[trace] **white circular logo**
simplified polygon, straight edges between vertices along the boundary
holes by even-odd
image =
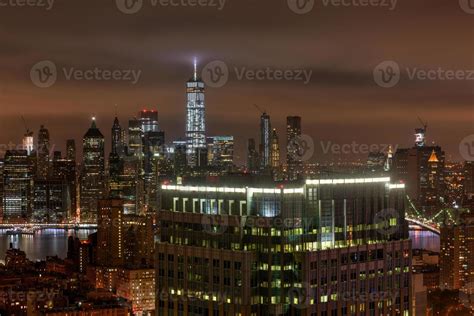
[[[207,86],[214,88],[218,88],[224,86],[228,82],[229,76],[229,71],[228,67],[225,62],[217,60],[218,61],[213,61],[207,64],[203,69],[201,73],[202,79]]]
[[[460,142],[459,146],[459,150],[461,155],[464,160],[469,161],[474,161],[474,134],[472,134],[467,136]]]
[[[143,0],[116,0],[116,5],[118,9],[122,12],[126,14],[134,14],[141,10],[141,9],[143,5]]]
[[[394,209],[385,209],[375,214],[374,223],[378,226],[377,230],[380,234],[388,236],[392,235],[399,231],[400,219],[399,212]],[[393,226],[393,220],[396,220],[396,224]]]
[[[224,234],[227,230],[228,226],[228,215],[209,214],[205,214],[202,216],[201,223],[204,231],[210,234],[215,235],[220,235]]]
[[[288,154],[295,160],[300,161],[307,161],[313,157],[315,148],[313,138],[308,135],[299,135],[291,140],[288,144],[287,149]]]
[[[50,87],[56,83],[57,77],[57,70],[56,65],[51,61],[45,60],[39,62],[32,66],[30,73],[30,78],[33,84],[41,88],[46,88]]]
[[[294,13],[299,14],[304,14],[308,13],[313,10],[315,4],[315,0],[287,0],[288,6]]]
[[[375,83],[381,87],[385,88],[389,88],[393,87],[399,83],[400,79],[400,68],[398,64],[394,61],[384,61],[379,64],[375,67],[373,71],[373,75]]]
[[[459,4],[462,10],[469,14],[474,14],[474,0],[459,0]]]

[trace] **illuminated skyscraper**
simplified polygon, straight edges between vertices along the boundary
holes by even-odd
[[[23,221],[27,219],[31,213],[32,207],[33,173],[32,165],[26,150],[10,150],[5,153],[4,170],[4,192],[3,196],[4,218],[5,221]]]
[[[474,213],[466,211],[460,215],[460,220],[452,225],[444,225],[441,227],[440,242],[440,286],[442,289],[467,291],[474,294]]]
[[[66,158],[67,160],[76,161],[76,149],[75,140],[73,139],[68,139],[66,145]]]
[[[57,180],[63,183],[66,187],[63,191],[66,199],[66,202],[62,204],[68,207],[63,211],[66,211],[69,218],[76,218],[77,204],[77,190],[76,167],[75,154],[73,154],[68,152],[68,156],[75,159],[62,158],[61,156],[53,158],[52,165],[52,179]],[[71,145],[69,140],[67,143],[68,151],[72,148],[70,148]]]
[[[298,151],[297,142],[297,138],[301,136],[301,117],[297,116],[287,116],[287,123],[287,154],[288,176],[289,180],[295,180],[302,171],[302,164],[301,157]]]
[[[42,124],[38,134],[37,165],[37,177],[40,179],[45,179],[48,177],[50,169],[50,137],[48,129],[47,130]]]
[[[105,188],[104,183],[105,172],[104,149],[104,137],[96,125],[95,119],[94,117],[90,128],[84,136],[83,141],[83,164],[82,168],[80,198],[81,212],[81,220],[86,221],[95,222],[97,217],[97,201],[103,197]]]
[[[391,173],[396,181],[402,181],[406,184],[407,194],[412,201],[416,201],[419,206],[423,206],[426,209],[435,209],[439,203],[445,192],[444,178],[445,154],[441,147],[437,146],[430,146],[418,147],[416,146],[412,148],[399,148],[396,152],[393,159],[393,165],[391,169]]]
[[[260,159],[261,169],[265,169],[271,165],[271,124],[270,117],[267,113],[263,113],[260,118]]]
[[[142,131],[141,124],[140,120],[139,120],[135,118],[130,120],[129,119],[128,138],[128,154],[141,158],[143,154],[143,150]]]
[[[426,128],[416,128],[415,131],[415,143],[416,147],[424,147],[425,145],[425,140]]]
[[[274,168],[278,168],[280,165],[280,153],[279,140],[278,135],[276,129],[273,129],[272,133],[271,142],[271,167]]]
[[[258,171],[259,167],[259,162],[258,151],[256,150],[256,146],[255,139],[253,138],[249,138],[247,144],[247,167],[249,171],[254,173]]]
[[[247,181],[225,178],[162,186],[162,207],[158,213],[160,229],[155,243],[157,292],[156,313],[160,315],[273,315],[329,316],[350,315],[409,315],[412,308],[411,277],[411,243],[404,217],[405,202],[403,185],[391,183],[389,178],[355,178],[312,179],[279,187],[272,181],[267,183],[260,177],[247,177]]]
[[[23,149],[26,150],[28,155],[32,155],[31,154],[34,150],[34,141],[33,132],[29,131],[27,131],[24,136],[23,141]]]
[[[468,200],[474,200],[474,161],[465,161],[464,166],[464,193]]]
[[[123,200],[117,199],[98,200],[98,213],[97,222],[98,226],[97,235],[97,245],[98,265],[106,267],[117,267],[123,265],[124,261],[123,227],[124,213],[124,209]]]
[[[208,137],[208,161],[210,166],[223,170],[231,170],[233,165],[234,149],[234,136],[214,136],[212,137]]]
[[[197,155],[198,149],[206,149],[206,135],[205,112],[205,89],[204,82],[197,76],[197,64],[195,60],[194,65],[194,75],[186,84],[187,99],[186,118],[186,129],[185,133],[187,144],[187,158],[189,166],[196,166],[197,162]]]
[[[124,134],[117,117],[115,117],[114,122],[112,129],[112,146],[111,153],[119,155],[123,154],[124,146]]]
[[[145,109],[140,112],[140,119],[141,127],[142,131],[144,134],[148,132],[157,132],[159,131],[158,118],[158,112],[155,110],[149,110]]]

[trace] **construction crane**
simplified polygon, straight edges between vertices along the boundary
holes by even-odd
[[[25,127],[25,132],[26,130],[25,136],[33,136],[33,132],[29,130],[28,126],[27,125],[26,121],[22,115],[21,118]]]
[[[263,110],[256,104],[254,104],[255,108],[260,112],[263,114],[267,112],[266,111],[264,108]]]
[[[426,134],[427,128],[428,126],[426,122],[423,122],[421,118],[419,116],[418,119],[419,121],[423,127],[423,129],[425,132]]]

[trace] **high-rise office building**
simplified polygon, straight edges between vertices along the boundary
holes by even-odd
[[[70,188],[65,179],[38,179],[34,181],[33,194],[33,214],[35,218],[43,220],[49,223],[61,223],[68,219],[72,213]]]
[[[280,167],[280,153],[279,140],[278,135],[276,129],[273,129],[271,139],[271,166],[274,170],[275,169]]]
[[[185,135],[187,144],[186,148],[187,154],[188,165],[192,167],[197,166],[197,155],[198,149],[206,149],[206,134],[205,111],[205,87],[204,83],[198,75],[196,61],[194,62],[194,72],[193,76],[186,84],[187,101],[186,110],[186,126]]]
[[[172,157],[173,155],[173,167],[175,176],[181,176],[185,175],[186,172],[188,167],[187,152],[187,141],[179,140],[173,142],[172,153],[173,151]]]
[[[153,243],[154,239],[153,230],[153,219],[151,214],[142,215],[137,215],[131,214],[129,215],[124,215],[123,220],[123,228],[122,232],[123,236],[124,261],[124,265],[129,268],[148,268],[153,267],[154,257],[154,252]]]
[[[148,132],[158,132],[160,131],[158,121],[158,112],[155,110],[150,110],[144,109],[139,113],[140,117],[140,122],[142,131],[144,134]]]
[[[234,136],[214,136],[207,138],[208,146],[208,160],[209,166],[214,167],[221,170],[229,171],[233,168],[234,148]]]
[[[464,193],[465,197],[469,200],[474,200],[474,161],[465,161],[464,166],[464,184],[463,182],[464,189]]]
[[[467,211],[460,215],[459,221],[450,225],[445,225],[441,227],[440,242],[440,288],[448,290],[458,290],[467,291],[472,294],[474,290],[474,213]]]
[[[0,158],[0,220],[3,220],[4,208],[3,210],[4,198],[4,163],[3,158],[4,157]]]
[[[97,232],[97,262],[99,266],[108,267],[118,267],[124,265],[124,247],[123,242],[124,234],[123,230],[124,212],[123,200],[115,199],[98,200],[98,212],[97,223],[98,227]]]
[[[124,133],[117,117],[115,117],[111,132],[112,138],[112,142],[111,153],[118,155],[122,155],[124,152],[125,143],[124,142]]]
[[[37,177],[40,179],[45,179],[49,176],[50,170],[50,137],[48,129],[41,125],[38,135],[37,158]]]
[[[159,168],[159,164],[164,156],[165,134],[161,131],[155,131],[158,126],[156,123],[156,128],[151,129],[146,127],[149,130],[145,132],[143,137],[144,153],[144,178],[144,190],[145,194],[144,199],[144,204],[146,208],[145,212],[155,213],[158,207],[158,195],[157,191],[158,185],[158,179],[160,171]]]
[[[65,185],[64,191],[66,202],[63,204],[68,208],[65,210],[67,219],[75,219],[77,216],[78,199],[77,194],[78,192],[76,167],[75,154],[71,153],[67,153],[66,159],[60,156],[53,159],[52,164],[52,173],[51,180],[60,181]],[[68,140],[67,145],[69,150],[71,145]],[[68,156],[72,158],[74,159],[69,159]]]
[[[260,168],[258,152],[256,147],[256,143],[254,138],[249,138],[247,144],[247,167],[248,171],[252,173],[256,173],[259,169]]]
[[[304,183],[276,186],[274,182],[260,184],[257,178],[244,183],[230,180],[176,185],[163,185],[162,210],[157,214],[160,227],[156,244],[157,260],[156,268],[157,292],[156,312],[160,315],[175,313],[206,315],[383,315],[409,315],[412,308],[411,277],[411,244],[404,218],[405,202],[403,185],[391,183],[389,178],[363,178],[309,179]]]
[[[113,125],[111,129],[111,151],[109,155],[109,193],[111,197],[119,198],[121,196],[117,192],[113,192],[118,188],[120,177],[123,172],[123,160],[125,145],[124,147],[123,131],[120,125],[119,121],[117,117],[115,117]]]
[[[68,139],[66,142],[66,159],[72,161],[76,162],[76,149],[75,140],[73,139]]]
[[[32,210],[33,174],[33,167],[26,150],[8,150],[5,155],[3,171],[3,219],[7,222],[21,222],[26,220],[30,217]]]
[[[136,157],[141,159],[143,156],[143,152],[142,129],[140,120],[139,120],[135,118],[130,120],[129,119],[128,136],[128,154]]]
[[[81,220],[87,222],[95,222],[97,218],[97,203],[99,199],[103,198],[105,191],[105,166],[104,137],[98,128],[97,129],[95,118],[93,118],[91,126],[84,136],[83,141],[83,162],[81,175],[80,198]]]
[[[440,200],[445,194],[444,174],[445,162],[445,152],[438,146],[428,146],[416,147],[405,149],[398,149],[393,158],[392,174],[395,180],[405,182],[407,189],[407,193],[411,200],[427,210],[434,209],[440,204]]]
[[[153,312],[155,309],[155,270],[150,268],[133,269],[124,268],[118,269],[117,282],[117,295],[126,299],[131,303],[133,315],[158,315]]]
[[[426,130],[426,126],[423,126],[425,127],[415,129],[415,146],[418,147],[424,147],[425,145]]]
[[[260,118],[260,159],[261,169],[266,169],[271,166],[271,133],[272,133],[270,117],[267,113],[263,113]]]
[[[26,130],[28,131],[24,134],[23,141],[23,149],[26,150],[28,155],[31,155],[34,151],[34,139],[33,135],[34,135],[32,131]]]
[[[301,126],[301,117],[297,116],[288,116],[287,119],[286,141],[287,150],[286,154],[288,173],[288,179],[293,180],[297,179],[302,172],[302,162],[300,154],[299,154],[297,145],[298,139],[301,135],[302,131]]]

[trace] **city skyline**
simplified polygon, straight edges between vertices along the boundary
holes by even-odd
[[[57,4],[47,13],[35,8],[5,8],[13,13],[21,11],[27,20],[48,22],[33,30],[21,27],[11,14],[3,17],[2,23],[13,31],[2,35],[6,43],[0,55],[5,62],[0,75],[3,83],[0,87],[0,123],[6,128],[0,137],[0,143],[20,142],[24,131],[19,112],[36,131],[41,124],[50,127],[54,144],[63,144],[69,135],[79,141],[91,115],[95,115],[106,136],[117,103],[120,119],[132,117],[144,106],[156,108],[160,114],[162,126],[170,138],[177,139],[184,129],[185,100],[183,82],[189,79],[194,55],[198,58],[200,68],[215,60],[223,60],[228,66],[232,77],[224,87],[207,88],[207,127],[209,134],[227,134],[235,136],[238,161],[244,162],[246,139],[257,136],[250,133],[258,123],[254,103],[266,108],[279,132],[284,131],[286,115],[304,116],[304,133],[318,139],[342,143],[354,141],[369,144],[392,143],[407,147],[413,128],[418,126],[417,115],[429,122],[429,139],[446,148],[450,160],[460,160],[458,144],[466,136],[472,134],[472,81],[410,80],[405,72],[399,84],[392,88],[381,88],[373,82],[372,71],[383,60],[394,60],[403,68],[462,70],[472,69],[472,43],[463,39],[470,37],[471,15],[467,14],[455,3],[451,4],[438,0],[400,3],[394,11],[378,8],[316,7],[311,13],[300,15],[291,11],[285,1],[276,4],[265,1],[257,3],[228,2],[223,10],[217,11],[211,8],[158,8],[127,15],[118,10],[113,2],[106,4]],[[97,66],[107,69],[133,69],[143,72],[138,83],[66,80],[62,74],[54,86],[44,89],[33,86],[29,76],[31,67],[41,60],[52,60],[58,67],[87,69]],[[310,83],[266,80],[260,81],[238,80],[234,67],[240,71],[244,67],[251,69],[290,69],[301,68],[312,72]],[[91,44],[91,38],[76,27],[67,32],[58,28],[66,16],[69,21],[80,23],[86,15],[88,24],[84,28],[102,39]],[[194,41],[184,41],[165,34],[178,34],[183,28]],[[75,38],[74,53],[63,54],[70,49],[65,44],[71,37]],[[448,43],[456,49],[446,55],[439,43]],[[235,28],[245,12],[247,26]],[[36,50],[26,53],[23,48],[31,42]],[[268,27],[278,21],[278,36]],[[140,17],[145,22],[125,27]],[[417,15],[420,9],[427,10],[429,15]],[[266,37],[265,43],[257,42],[257,37]],[[366,53],[365,47],[370,47],[370,54]],[[120,44],[123,37],[128,44]],[[263,15],[271,9],[272,15]],[[105,18],[97,12],[107,13]]]
[[[474,40],[474,0],[88,0],[0,0],[0,172],[0,315],[91,316],[107,315],[128,316],[176,315],[205,316],[474,316]]]

